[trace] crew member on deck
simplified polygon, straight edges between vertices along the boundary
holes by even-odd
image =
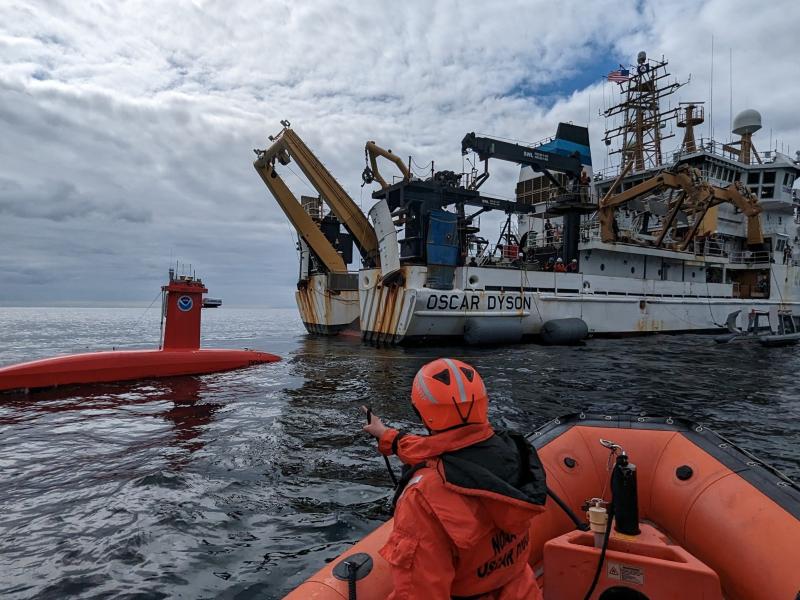
[[[374,414],[364,430],[379,439],[379,451],[385,455],[396,454],[407,467],[397,489],[393,532],[379,554],[390,563],[394,588],[389,600],[444,600],[469,598],[473,600],[541,600],[542,596],[528,560],[531,547],[529,541],[531,519],[542,511],[546,498],[545,474],[537,455],[522,435],[505,432],[494,432],[487,419],[488,399],[486,390],[478,371],[461,361],[443,358],[427,364],[420,369],[413,382],[411,397],[412,406],[430,433],[426,436],[409,435],[387,427]]]
[[[558,257],[556,261],[556,263],[554,269],[555,272],[560,272],[562,273],[567,271],[566,265],[564,263],[562,258]]]
[[[579,181],[581,202],[585,203],[589,201],[589,189],[591,182],[589,175],[585,167],[581,172]]]
[[[578,264],[577,259],[573,258],[567,267],[567,272],[573,273],[577,273],[578,271]]]

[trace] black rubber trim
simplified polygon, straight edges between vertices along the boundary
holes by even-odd
[[[763,493],[795,518],[800,520],[800,485],[778,470],[704,425],[678,417],[611,415],[591,413],[573,413],[553,419],[526,436],[537,451],[575,426],[602,427],[625,429],[662,430],[679,432],[686,438]]]

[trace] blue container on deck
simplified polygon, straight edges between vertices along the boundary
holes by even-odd
[[[448,290],[453,288],[454,271],[458,261],[459,248],[458,243],[457,221],[458,217],[456,214],[441,210],[433,210],[429,214],[427,239],[426,244],[426,252],[428,269],[426,285],[431,288]]]
[[[457,215],[443,210],[434,210],[429,213],[429,223],[427,239],[427,264],[432,265],[456,266],[458,257]]]

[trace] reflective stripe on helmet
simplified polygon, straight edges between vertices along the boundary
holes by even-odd
[[[433,404],[439,404],[435,398],[431,393],[428,388],[424,380],[422,370],[420,370],[417,375],[415,379],[415,383],[417,383],[428,401]]]
[[[460,402],[465,404],[468,400],[465,389],[462,374],[452,360],[448,358],[443,358],[444,361],[448,366],[453,374],[457,384],[460,396]]]

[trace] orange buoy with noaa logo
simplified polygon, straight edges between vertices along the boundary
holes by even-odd
[[[200,279],[192,276],[177,276],[171,268],[169,284],[162,287],[164,331],[161,347],[157,349],[95,352],[55,357],[32,361],[0,368],[0,391],[26,390],[64,385],[93,383],[201,374],[237,369],[253,365],[278,361],[280,356],[248,349],[200,349],[202,295],[208,291]]]

